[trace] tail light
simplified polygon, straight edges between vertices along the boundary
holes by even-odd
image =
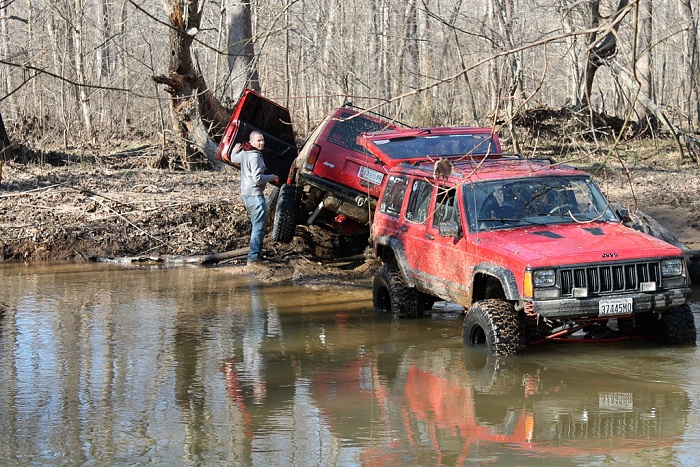
[[[320,153],[321,147],[315,144],[313,144],[309,152],[309,154],[304,164],[304,169],[311,171],[314,167],[317,161],[318,157]]]

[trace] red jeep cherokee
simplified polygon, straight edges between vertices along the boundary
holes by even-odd
[[[505,157],[457,162],[446,179],[435,180],[431,163],[403,164],[391,170],[374,218],[370,240],[375,254],[384,263],[374,276],[374,307],[401,317],[413,317],[428,309],[437,298],[465,306],[463,340],[472,343],[486,343],[491,354],[504,355],[523,353],[527,344],[565,339],[590,338],[613,339],[634,335],[654,335],[662,342],[672,344],[695,344],[696,332],[692,311],[686,301],[691,292],[683,252],[676,247],[623,225],[589,175],[577,169],[554,165],[549,161]]]
[[[344,235],[366,232],[389,169],[402,162],[424,160],[457,159],[470,155],[501,155],[499,138],[489,128],[456,127],[413,129],[398,129],[389,122],[349,107],[341,107],[326,117],[305,143],[290,173],[288,183],[281,188],[273,226],[273,239],[284,244],[292,241],[297,223],[318,224],[330,227]]]

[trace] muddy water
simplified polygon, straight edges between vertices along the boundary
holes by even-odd
[[[259,284],[226,268],[123,268],[107,265],[0,265],[0,464],[5,465],[421,465],[513,465],[695,465],[700,442],[700,348],[661,348],[643,341],[601,345],[581,344],[536,348],[520,359],[488,360],[480,350],[461,345],[461,320],[448,310],[429,319],[397,322],[372,313],[369,282],[332,290]]]

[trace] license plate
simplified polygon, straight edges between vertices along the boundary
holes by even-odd
[[[611,299],[601,300],[599,303],[599,315],[603,316],[612,315],[622,315],[631,314],[633,311],[633,298],[622,298],[620,299]]]
[[[358,177],[362,179],[370,182],[376,185],[379,185],[383,182],[384,174],[378,171],[373,170],[368,168],[364,166],[361,166],[358,172]]]
[[[631,393],[615,392],[607,392],[603,393],[599,393],[599,408],[621,410],[621,409],[630,410],[634,408],[633,400],[633,396]]]

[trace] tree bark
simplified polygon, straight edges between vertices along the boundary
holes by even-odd
[[[251,4],[249,0],[226,0],[226,24],[228,36],[228,66],[231,79],[232,95],[239,96],[247,87],[260,92],[260,83],[255,60],[254,45],[252,30],[252,21]]]
[[[639,12],[639,25],[638,42],[635,53],[635,76],[638,82],[641,93],[653,99],[654,94],[652,87],[652,27],[652,0],[640,0],[638,4]],[[648,111],[647,107],[642,103],[637,100],[635,103],[635,110],[641,127],[647,129],[654,135],[658,130],[658,121],[653,112]]]
[[[2,173],[3,163],[7,156],[11,150],[11,144],[5,128],[3,119],[0,113],[0,184],[2,181]]]
[[[697,46],[698,42],[698,32],[696,28],[694,14],[691,0],[680,0],[680,8],[681,16],[686,19],[685,25],[684,62],[686,65],[686,80],[689,84],[687,103],[684,106],[687,114],[688,124],[691,130],[700,128],[700,63]]]
[[[172,0],[170,4],[170,53],[169,76],[153,76],[155,83],[166,85],[166,91],[171,95],[170,102],[172,124],[176,140],[177,153],[184,168],[188,170],[200,167],[204,161],[196,154],[202,154],[217,168],[219,164],[213,164],[213,155],[201,152],[201,148],[209,146],[200,142],[192,144],[199,125],[203,124],[217,141],[223,132],[232,112],[223,106],[214,96],[207,86],[203,77],[197,73],[194,67],[190,49],[194,36],[200,28],[201,13],[197,0]],[[187,20],[185,21],[184,11],[187,7]]]
[[[597,70],[616,54],[617,50],[617,34],[620,24],[620,16],[624,11],[630,0],[620,0],[615,13],[611,19],[612,26],[603,38],[599,40],[597,32],[591,33],[589,40],[589,49],[586,59],[584,86],[582,97],[585,107],[591,108],[591,95],[594,78]],[[600,0],[595,0],[591,2],[591,24],[592,28],[599,29],[601,19],[600,10]]]

